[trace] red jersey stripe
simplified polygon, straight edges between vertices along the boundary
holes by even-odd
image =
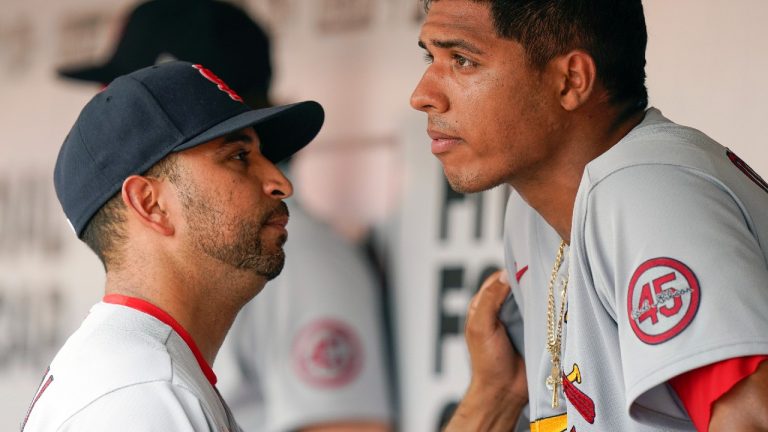
[[[118,294],[110,294],[103,297],[103,302],[107,303],[123,305],[145,313],[155,318],[168,325],[182,337],[193,353],[202,371],[210,383],[215,386],[218,379],[210,366],[203,357],[201,352],[188,332],[169,314],[158,307],[145,300]]]

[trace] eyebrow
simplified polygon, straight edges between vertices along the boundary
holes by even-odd
[[[219,154],[227,152],[234,146],[238,145],[240,143],[247,145],[255,145],[260,151],[262,144],[260,141],[256,141],[253,136],[249,135],[241,130],[238,130],[223,136],[216,149],[215,153]]]
[[[221,145],[224,146],[230,145],[239,142],[243,142],[247,144],[250,144],[254,142],[253,137],[241,131],[236,131],[231,133],[224,136]]]
[[[474,45],[467,41],[463,39],[452,39],[444,40],[430,39],[430,44],[439,48],[447,49],[456,48],[460,48],[465,50],[474,54],[483,54],[483,51]],[[420,40],[418,42],[419,47],[426,50],[427,48],[426,44]]]
[[[224,135],[224,142],[221,144],[231,144],[236,142],[241,141],[248,143],[253,143],[253,138],[249,135],[243,132],[237,131],[226,135]]]

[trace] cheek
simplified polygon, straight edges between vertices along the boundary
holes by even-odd
[[[462,109],[466,113],[477,119],[481,118],[483,113],[490,113],[497,103],[500,98],[503,99],[507,97],[503,92],[503,83],[494,74],[484,74],[465,80],[457,90],[458,95],[464,106],[456,108]]]
[[[499,139],[518,128],[521,115],[521,104],[519,100],[519,92],[507,83],[496,74],[486,74],[471,81],[467,87],[462,90],[462,106],[456,106],[457,110],[462,113],[460,120],[464,129],[467,133],[466,139],[478,138],[482,141],[489,139],[494,141]]]
[[[213,200],[224,210],[230,209],[233,212],[242,212],[257,203],[261,193],[261,188],[257,185],[255,179],[244,176],[231,175],[217,179],[212,177],[208,184],[208,191]]]

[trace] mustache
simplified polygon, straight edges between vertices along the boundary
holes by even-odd
[[[264,217],[262,218],[261,223],[263,225],[267,223],[270,220],[274,218],[285,217],[290,217],[289,211],[287,206],[284,201],[280,201],[275,207],[274,209],[266,213]]]
[[[457,135],[454,131],[453,125],[448,121],[441,117],[435,116],[428,116],[428,129],[433,130],[437,130],[444,134],[449,135]]]

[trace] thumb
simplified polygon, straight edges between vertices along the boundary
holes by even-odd
[[[506,271],[497,271],[488,277],[483,283],[479,291],[473,298],[470,304],[467,321],[468,325],[474,327],[474,330],[481,331],[491,331],[497,324],[497,317],[502,305],[506,299],[510,291],[510,287],[506,278]]]

